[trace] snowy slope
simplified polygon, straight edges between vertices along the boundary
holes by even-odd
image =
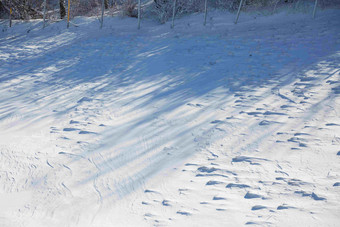
[[[144,20],[141,31],[136,31],[136,19],[106,18],[102,31],[96,18],[78,18],[73,22],[78,25],[67,30],[64,22],[52,24],[43,30],[41,22],[20,23],[0,34],[0,226],[238,226],[248,224],[268,226],[335,226],[339,223],[340,179],[340,10],[327,10],[319,13],[315,21],[307,14],[279,14],[270,16],[242,15],[238,25],[233,25],[233,15],[217,12],[210,14],[207,26],[202,26],[202,15],[195,15],[177,20],[175,29]]]

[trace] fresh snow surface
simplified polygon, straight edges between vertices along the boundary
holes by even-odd
[[[68,30],[64,22],[54,23],[43,29],[41,21],[15,23],[14,27],[0,32],[0,226],[99,226],[238,226],[247,225],[276,226],[339,226],[340,218],[340,10],[330,9],[319,12],[314,20],[310,14],[294,13],[281,13],[269,16],[242,14],[237,25],[233,24],[234,15],[221,12],[210,13],[206,27],[202,26],[203,14],[193,15],[175,21],[175,28],[170,30],[170,24],[160,25],[148,20],[143,21],[141,31],[136,29],[136,18],[105,18],[102,31],[96,18],[76,18]]]

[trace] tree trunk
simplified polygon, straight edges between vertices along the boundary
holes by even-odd
[[[236,19],[234,23],[237,24],[239,17],[241,9],[243,4],[243,0],[241,0],[240,3],[238,10]]]
[[[28,4],[27,0],[24,0],[23,3],[23,15],[25,20],[29,20],[28,9]]]
[[[12,27],[12,8],[10,8],[9,23],[10,21],[9,26]]]
[[[207,17],[207,0],[205,0],[205,4],[204,15],[204,21],[203,25],[205,26],[206,25]]]
[[[141,15],[141,0],[138,0],[138,29],[140,29]]]
[[[65,1],[63,0],[59,0],[60,10],[60,18],[63,19],[64,19],[65,15],[66,17]]]
[[[107,9],[109,8],[108,0],[106,0],[104,1],[105,9]]]
[[[100,28],[104,27],[103,26],[104,14],[104,9],[106,0],[102,0],[102,4],[101,17],[101,24]]]
[[[46,20],[46,3],[47,5],[46,0],[44,0],[43,16],[43,28],[45,28]]]
[[[172,22],[171,27],[173,30],[174,26],[174,23],[176,11],[176,6],[177,0],[174,0],[173,5],[173,9]]]

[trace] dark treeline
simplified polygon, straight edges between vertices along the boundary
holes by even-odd
[[[37,19],[43,17],[43,12],[44,0],[0,0],[0,18],[5,19],[9,18],[10,9],[12,9],[12,18],[22,20]],[[98,14],[102,4],[102,0],[71,0],[71,16],[86,16]],[[152,1],[151,7],[144,9],[144,13],[149,10],[151,14],[156,15],[161,23],[166,22],[171,16],[173,12],[173,4],[175,0],[143,0],[142,2],[144,3]],[[136,17],[137,15],[137,9],[136,9],[138,0],[104,0],[105,9],[120,10],[127,16]],[[293,6],[297,5],[304,1],[298,0],[244,0],[244,9],[257,9],[265,7],[272,7],[276,5],[284,4]],[[196,12],[203,12],[204,8],[205,0],[176,0],[176,14],[186,14]],[[52,15],[51,10],[55,18],[64,19],[67,14],[67,6],[68,0],[46,0],[48,13]],[[237,10],[241,0],[207,0],[208,7],[233,11]],[[333,5],[340,5],[340,0],[319,0],[319,7],[325,7]],[[316,0],[305,0],[304,2],[312,3]]]

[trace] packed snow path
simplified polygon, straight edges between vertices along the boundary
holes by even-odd
[[[168,26],[145,22],[141,31],[135,31],[135,19],[108,18],[102,31],[95,19],[79,18],[74,22],[80,26],[66,30],[63,22],[50,25],[42,31],[40,22],[21,23],[0,33],[0,226],[238,226],[248,224],[271,226],[336,226],[340,221],[340,74],[340,10],[327,10],[320,13],[315,21],[308,14],[280,14],[268,17],[244,15],[236,27],[232,22],[232,15],[212,14],[206,28],[201,25],[202,15],[181,19],[172,31]]]

